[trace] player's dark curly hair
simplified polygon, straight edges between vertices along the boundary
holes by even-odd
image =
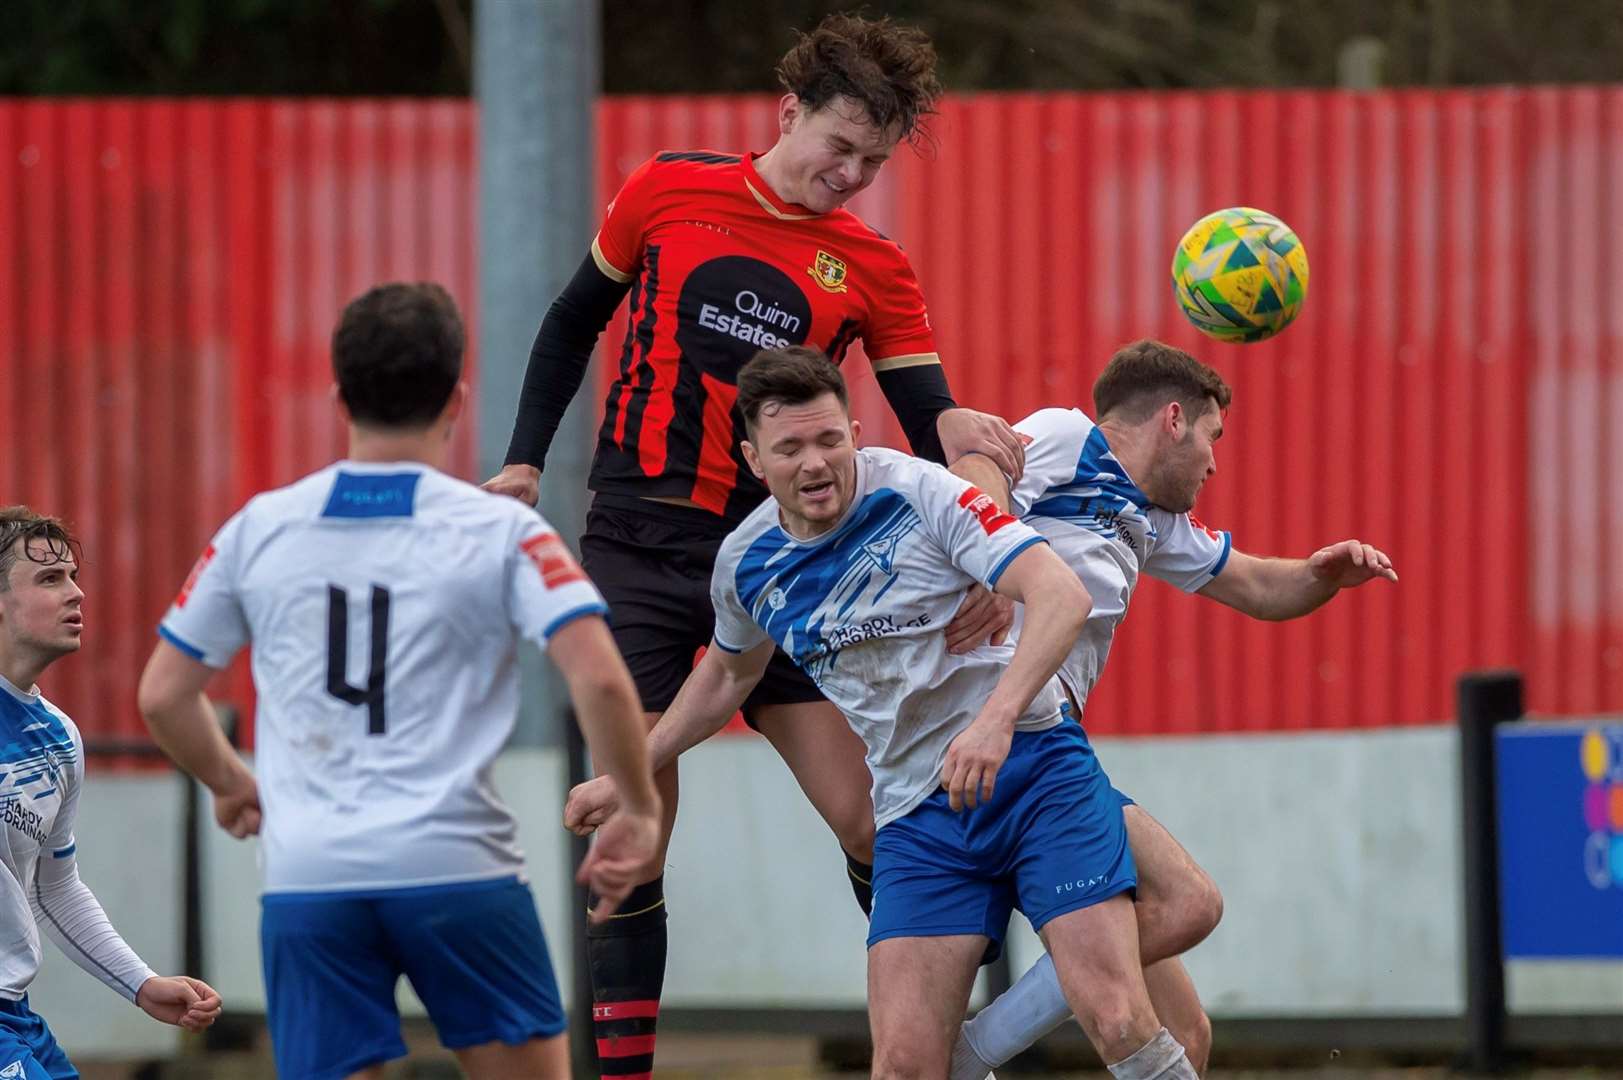
[[[930,137],[921,120],[932,113],[943,89],[936,73],[937,53],[924,31],[894,22],[888,18],[874,20],[851,14],[831,14],[809,33],[803,33],[776,66],[780,84],[816,111],[843,95],[863,104],[870,119],[884,131],[896,126],[899,136],[915,143]]]
[[[444,288],[434,283],[394,283],[374,287],[345,307],[332,339],[332,364],[340,395],[353,420],[360,424],[396,428],[426,427],[440,415],[461,376],[465,338],[464,326],[453,300]]]
[[[1232,398],[1231,390],[1214,370],[1180,349],[1146,338],[1118,349],[1094,384],[1093,393],[1096,417],[1101,420],[1110,415],[1129,423],[1141,423],[1170,401],[1178,401],[1191,418],[1201,417],[1209,407],[1209,400],[1215,400],[1219,409],[1227,409]]]
[[[46,565],[56,562],[64,562],[71,556],[76,562],[80,561],[80,545],[60,519],[39,513],[24,505],[0,506],[0,592],[10,591],[10,572],[20,558]],[[44,548],[29,549],[32,541],[39,541]]]
[[[832,392],[845,407],[850,407],[847,388],[840,369],[818,349],[801,346],[759,350],[740,370],[737,382],[738,393],[736,403],[744,418],[747,430],[752,432],[764,408],[804,404]]]

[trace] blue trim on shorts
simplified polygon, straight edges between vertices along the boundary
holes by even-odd
[[[372,900],[409,899],[500,888],[515,884],[525,884],[523,877],[517,873],[488,878],[482,878],[420,885],[323,891],[286,891],[266,892],[260,897],[263,905],[286,903],[311,902],[333,900]]]
[[[166,625],[160,624],[157,629],[158,635],[163,639],[191,658],[200,662],[204,661],[205,651],[191,644],[172,631]]]

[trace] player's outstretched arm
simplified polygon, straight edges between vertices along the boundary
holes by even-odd
[[[259,832],[261,817],[257,785],[252,772],[231,747],[203,691],[216,672],[165,641],[158,642],[138,685],[138,707],[155,742],[177,765],[207,787],[213,793],[216,818],[221,827],[239,839]]]
[[[608,276],[589,253],[566,288],[549,308],[532,346],[504,469],[484,484],[485,490],[518,498],[527,505],[535,506],[539,493],[539,480],[547,451],[567,407],[584,380],[593,346],[631,285]]]
[[[1033,544],[1016,555],[995,583],[998,594],[1025,605],[1025,621],[1013,656],[976,720],[949,745],[942,776],[953,810],[974,805],[992,797],[995,775],[1008,754],[1015,724],[1042,688],[1058,670],[1083,627],[1091,607],[1091,598],[1073,571],[1045,544]]]
[[[1232,551],[1223,571],[1200,589],[1199,593],[1260,620],[1282,621],[1303,616],[1320,607],[1342,589],[1356,587],[1377,578],[1397,582],[1398,576],[1387,553],[1353,538],[1321,549],[1306,559],[1262,558]]]
[[[946,627],[946,641],[949,652],[964,653],[984,643],[1002,644],[1013,623],[1013,602],[996,594],[977,583],[968,590],[965,600]],[[1005,514],[1010,512],[1011,495],[1008,478],[1001,468],[985,453],[973,452],[959,457],[948,470],[990,497]]]
[[[765,672],[775,646],[770,640],[739,654],[712,643],[647,738],[648,755],[653,768],[658,771],[676,760],[680,754],[720,731],[739,708]],[[589,834],[606,821],[619,805],[619,794],[610,776],[601,775],[572,789],[565,807],[564,826],[579,835]]]

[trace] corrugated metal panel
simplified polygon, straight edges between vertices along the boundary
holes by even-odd
[[[0,414],[8,417],[6,453],[0,455],[0,502],[24,502],[67,517],[86,541],[87,648],[51,671],[48,690],[89,734],[140,735],[133,690],[158,619],[208,535],[255,491],[289,481],[343,452],[329,397],[328,340],[342,302],[381,279],[435,279],[447,285],[474,321],[475,118],[467,102],[0,101],[0,226],[8,251],[0,261]],[[456,466],[471,471],[475,435],[470,422],[456,439]],[[220,695],[247,702],[250,687],[239,665]]]
[[[1619,272],[1613,238],[1623,213],[1623,90],[1500,90],[1462,92],[983,95],[949,99],[937,121],[934,154],[900,153],[858,210],[907,246],[925,287],[946,364],[960,401],[1014,417],[1047,403],[1089,403],[1091,382],[1118,344],[1151,335],[1190,349],[1219,368],[1237,392],[1218,468],[1198,511],[1252,552],[1304,555],[1323,543],[1356,535],[1390,549],[1404,577],[1399,588],[1368,587],[1295,624],[1265,626],[1150,583],[1141,591],[1088,715],[1097,732],[1168,732],[1409,724],[1447,719],[1455,674],[1476,665],[1527,667],[1533,705],[1548,712],[1623,708],[1623,332],[1623,311],[1603,291]],[[1304,238],[1313,266],[1312,293],[1299,324],[1272,343],[1241,347],[1210,344],[1185,324],[1170,301],[1166,271],[1177,236],[1204,211],[1240,203],[1276,211]],[[612,99],[601,110],[603,200],[650,153],[669,148],[765,149],[773,139],[769,99]],[[894,444],[897,431],[871,392],[857,407]]]
[[[900,154],[855,209],[906,244],[922,277],[952,379],[963,402],[1015,416],[1044,403],[1088,401],[1090,383],[1115,345],[1148,333],[1194,349],[1232,380],[1237,400],[1202,515],[1251,551],[1303,554],[1324,541],[1357,534],[1391,549],[1405,577],[1398,589],[1369,588],[1296,625],[1264,626],[1147,584],[1089,713],[1094,730],[1175,732],[1430,722],[1447,718],[1453,675],[1483,663],[1525,666],[1537,708],[1589,712],[1623,707],[1623,313],[1604,290],[1619,274],[1612,237],[1623,220],[1623,89],[1467,92],[1006,95],[953,98],[942,111],[933,155]],[[468,102],[72,102],[0,101],[0,223],[10,254],[0,260],[0,407],[13,436],[0,460],[0,500],[30,502],[69,516],[88,539],[89,649],[53,673],[51,691],[92,732],[137,733],[132,688],[156,618],[206,535],[255,490],[288,481],[342,449],[326,396],[326,340],[342,300],[382,278],[433,278],[448,283],[474,325],[475,118]],[[1240,202],[1277,211],[1305,238],[1315,275],[1302,321],[1276,342],[1240,348],[1207,344],[1176,316],[1164,276],[1174,240],[1202,211]],[[598,170],[603,203],[634,166],[659,148],[765,149],[775,136],[772,98],[614,99],[601,105]],[[896,431],[860,359],[851,366],[859,414],[894,443]],[[458,469],[472,469],[472,423],[459,436]]]

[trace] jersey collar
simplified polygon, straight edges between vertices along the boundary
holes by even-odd
[[[744,155],[740,163],[745,185],[763,210],[777,219],[794,221],[813,220],[823,216],[802,205],[781,200],[759,175],[754,166],[754,160],[761,155],[752,152]]]

